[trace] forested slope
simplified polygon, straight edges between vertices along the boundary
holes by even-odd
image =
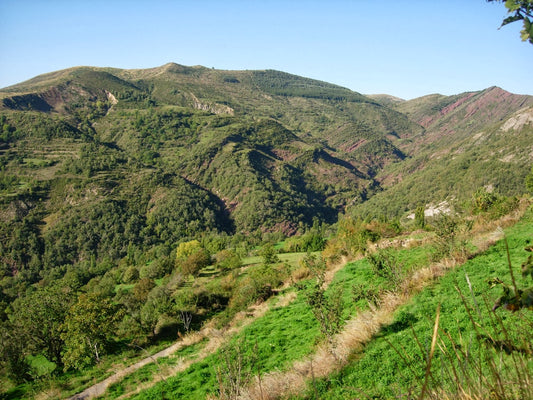
[[[226,322],[253,302],[268,297],[287,277],[287,269],[272,267],[270,244],[287,238],[284,250],[290,253],[323,250],[326,240],[342,225],[343,215],[375,224],[357,241],[374,240],[376,226],[388,235],[410,225],[409,213],[446,201],[446,208],[467,211],[473,195],[506,212],[518,202],[512,196],[521,194],[532,163],[533,97],[514,95],[497,88],[451,96],[432,95],[408,101],[372,98],[339,86],[277,71],[228,71],[168,64],[145,70],[79,67],[42,75],[0,91],[0,319],[2,324],[3,366],[16,380],[36,378],[35,357],[44,357],[53,371],[81,369],[96,362],[90,348],[79,349],[68,338],[92,327],[79,328],[83,312],[93,302],[116,330],[91,338],[91,343],[158,343],[168,326],[184,331],[181,311],[191,312],[197,327],[215,315]],[[268,262],[250,279],[238,273],[243,260],[260,252]],[[36,312],[48,333],[35,332],[26,324],[28,304],[39,301]],[[123,351],[102,346],[101,353]]]

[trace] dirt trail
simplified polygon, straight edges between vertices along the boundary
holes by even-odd
[[[98,383],[88,388],[82,392],[71,397],[70,400],[83,400],[92,398],[103,395],[110,385],[119,381],[124,377],[139,369],[145,365],[155,361],[159,358],[169,356],[181,348],[199,342],[204,337],[201,333],[196,335],[191,335],[191,338],[187,337],[182,341],[178,342],[167,348],[153,355],[142,360],[119,371],[113,375]]]
[[[244,327],[250,323],[255,319],[264,315],[269,308],[269,302],[265,302],[251,307],[252,313],[246,313],[242,312],[237,314],[228,328],[224,330],[218,330],[214,329],[208,325],[198,332],[185,336],[182,340],[159,352],[135,363],[119,371],[102,381],[69,398],[69,400],[86,400],[104,395],[108,387],[114,383],[118,382],[128,375],[148,364],[157,361],[158,358],[167,357],[171,355],[183,347],[195,344],[208,337],[209,342],[193,361],[196,362],[215,352],[228,338],[237,333]],[[181,371],[185,370],[192,362],[183,360],[171,368],[161,372],[151,381],[137,387],[135,394],[166,378],[170,377]],[[343,258],[340,262],[329,269],[326,274],[326,286],[330,283],[336,272],[342,268],[349,260]],[[277,305],[287,306],[295,297],[294,292],[290,292],[285,295],[277,297]],[[135,393],[126,393],[119,398],[125,398]],[[286,281],[282,288],[286,288],[290,285],[290,281]]]
[[[237,333],[254,320],[264,315],[269,308],[269,303],[266,302],[250,307],[251,312],[241,312],[237,314],[228,328],[221,330],[215,329],[208,325],[198,332],[187,335],[181,340],[175,343],[171,346],[157,353],[139,361],[119,371],[102,381],[69,398],[69,400],[87,400],[104,395],[106,390],[111,384],[119,382],[123,378],[150,363],[155,362],[159,358],[170,356],[181,348],[192,345],[199,342],[205,338],[209,338],[209,342],[193,361],[187,360],[183,360],[171,368],[166,369],[145,385],[139,385],[134,393],[127,393],[119,398],[124,398],[130,396],[152,386],[157,382],[169,377],[173,376],[177,373],[184,370],[193,362],[197,362],[218,350],[229,338]],[[286,295],[278,297],[278,303],[289,303],[293,297],[290,292]]]

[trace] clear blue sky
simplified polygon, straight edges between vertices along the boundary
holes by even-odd
[[[431,93],[454,94],[496,85],[514,93],[533,94],[533,45],[520,41],[521,22],[497,29],[507,13],[502,4],[488,3],[484,0],[384,0],[380,1],[346,0],[311,1],[287,0],[199,0],[193,1],[127,0],[0,0],[0,88],[23,81],[39,74],[79,65],[125,68],[150,68],[173,62],[185,65],[200,65],[222,69],[276,69],[341,85],[365,94],[385,93],[408,99]]]

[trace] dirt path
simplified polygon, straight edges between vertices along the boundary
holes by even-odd
[[[92,398],[103,395],[110,385],[119,381],[126,376],[148,364],[153,362],[162,357],[166,357],[176,352],[181,348],[198,342],[204,338],[203,334],[199,332],[199,334],[187,336],[182,341],[178,342],[167,348],[134,364],[127,367],[119,371],[113,375],[98,383],[88,388],[82,392],[71,397],[70,400],[83,400]]]
[[[269,309],[269,302],[266,302],[250,307],[251,312],[242,312],[237,314],[228,328],[221,330],[214,329],[208,325],[198,332],[187,335],[180,341],[161,351],[121,370],[102,381],[69,398],[69,400],[88,400],[105,394],[105,392],[110,385],[118,382],[128,375],[148,364],[156,362],[158,358],[166,357],[170,356],[181,348],[192,345],[199,342],[205,338],[210,339],[207,344],[193,360],[183,360],[171,368],[167,368],[144,385],[139,385],[134,392],[124,394],[119,398],[125,398],[148,388],[160,381],[172,376],[184,370],[193,362],[197,362],[215,352],[230,338],[256,319],[264,315]],[[292,291],[287,294],[278,297],[278,303],[287,304],[294,298]]]
[[[199,342],[205,338],[209,338],[209,342],[194,360],[195,363],[218,350],[219,347],[228,340],[228,338],[237,333],[243,328],[254,320],[264,315],[269,308],[269,302],[265,302],[251,307],[252,313],[238,313],[228,328],[224,330],[218,330],[214,329],[208,325],[198,332],[185,336],[182,340],[163,350],[123,369],[100,382],[89,387],[83,391],[69,398],[69,400],[86,400],[104,395],[109,386],[120,381],[125,377],[146,365],[157,361],[157,359],[170,356],[181,348],[192,345]],[[139,385],[134,392],[123,394],[120,398],[125,398],[153,386],[157,382],[172,376],[186,369],[193,362],[183,360],[171,368],[166,368],[162,371],[152,380],[144,385]],[[348,261],[344,257],[340,262],[328,270],[326,276],[326,284],[329,284],[337,271],[341,269]],[[290,292],[285,295],[277,297],[277,305],[287,306],[296,297],[294,292]],[[290,281],[286,281],[282,288],[286,288],[290,285]]]

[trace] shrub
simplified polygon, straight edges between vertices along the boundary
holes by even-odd
[[[465,234],[471,230],[473,222],[463,220],[459,217],[445,214],[440,214],[433,222],[433,228],[436,234],[435,245],[435,250],[432,256],[433,260],[438,260],[444,257],[455,257],[457,256],[466,257],[466,245]]]
[[[132,283],[138,280],[140,276],[138,268],[134,266],[129,266],[124,273],[122,279],[123,283]]]
[[[231,400],[239,398],[242,390],[251,380],[257,363],[257,343],[251,352],[252,345],[246,342],[246,336],[226,345],[217,353],[217,360],[215,369],[218,386],[218,397],[223,400]]]
[[[223,271],[227,271],[242,267],[242,262],[240,257],[234,250],[228,249],[219,251],[215,256],[215,259],[218,267]]]
[[[311,231],[304,234],[300,236],[295,236],[289,239],[287,239],[283,247],[283,252],[311,252],[322,251],[325,247],[326,241],[320,233]]]
[[[377,242],[382,236],[382,225],[374,221],[368,223],[348,217],[339,220],[338,228],[336,236],[328,241],[323,252],[325,258],[328,262],[333,263],[337,261],[340,256],[344,256],[353,257],[358,254],[365,253],[369,243]]]
[[[397,259],[394,252],[389,249],[381,249],[374,253],[366,255],[374,273],[378,276],[386,279],[390,289],[394,290],[402,280],[404,275],[402,270],[402,266]]]
[[[266,301],[273,293],[273,289],[279,287],[283,282],[286,277],[286,273],[282,267],[277,268],[267,265],[263,265],[249,272],[249,275],[241,279],[236,286],[229,304],[232,312],[237,312],[242,310],[258,301]]]
[[[486,188],[480,188],[473,194],[471,204],[472,202],[472,212],[475,214],[482,212],[487,212],[498,200],[498,196],[492,191],[489,192]]]
[[[471,206],[471,211],[473,215],[484,214],[491,218],[498,218],[509,213],[517,207],[519,203],[517,197],[509,197],[503,196],[493,191],[489,191],[484,188],[480,188],[472,195]]]
[[[308,254],[304,260],[305,264],[314,278],[314,282],[309,287],[300,286],[304,291],[307,303],[311,308],[312,312],[319,324],[322,335],[330,344],[334,345],[334,336],[339,333],[344,323],[342,316],[344,308],[342,286],[335,286],[335,289],[326,294],[325,281],[325,277],[326,265],[323,259]]]
[[[202,268],[204,268],[210,264],[210,257],[206,250],[200,249],[192,254],[188,256],[185,260],[181,262],[179,267],[184,274],[189,275],[197,276]]]
[[[263,264],[266,265],[270,265],[275,264],[280,262],[280,260],[277,254],[277,252],[273,245],[270,243],[266,243],[259,252],[259,254],[263,259]]]

